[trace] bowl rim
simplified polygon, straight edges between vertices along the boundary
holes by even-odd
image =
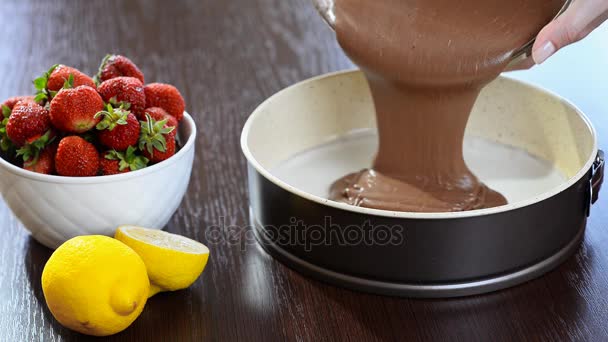
[[[598,152],[598,141],[596,131],[590,121],[578,107],[568,100],[553,92],[537,85],[522,81],[506,75],[500,75],[497,79],[505,79],[541,93],[547,96],[555,98],[575,111],[585,124],[591,135],[593,140],[592,152],[583,167],[573,176],[559,186],[531,198],[497,207],[458,212],[442,212],[438,213],[418,212],[402,212],[358,207],[334,201],[311,194],[292,186],[281,180],[266,169],[256,160],[248,146],[248,139],[252,124],[266,106],[283,93],[308,84],[332,78],[350,76],[362,72],[357,69],[351,69],[324,74],[299,82],[280,91],[271,96],[263,102],[254,110],[245,123],[241,136],[241,149],[247,160],[262,176],[284,190],[316,203],[345,211],[372,216],[411,219],[453,219],[484,216],[504,213],[533,205],[553,197],[575,185],[579,180],[587,174],[592,167]]]
[[[137,177],[144,176],[158,171],[176,163],[184,157],[188,151],[194,147],[197,134],[197,128],[193,119],[189,113],[185,112],[180,124],[184,124],[190,128],[190,134],[185,144],[175,155],[168,159],[152,166],[140,170],[114,175],[82,177],[71,177],[42,174],[26,170],[12,164],[0,157],[0,169],[3,169],[17,176],[46,183],[67,184],[100,184],[124,181]]]

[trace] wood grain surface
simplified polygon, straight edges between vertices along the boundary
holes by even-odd
[[[55,63],[68,63],[92,75],[104,53],[115,52],[129,56],[144,70],[147,80],[174,83],[182,92],[199,128],[196,158],[188,195],[166,229],[207,243],[213,252],[205,273],[190,289],[152,297],[139,319],[125,331],[107,339],[119,341],[364,341],[419,340],[502,341],[525,340],[608,340],[608,230],[607,193],[594,208],[583,245],[573,258],[544,277],[512,289],[476,297],[448,300],[408,300],[357,293],[310,280],[276,262],[253,243],[248,225],[248,202],[245,161],[240,152],[239,135],[245,119],[255,106],[283,87],[318,74],[353,67],[336,44],[332,33],[322,22],[307,0],[201,0],[179,1],[145,0],[57,0],[0,0],[0,98],[32,92],[31,79]],[[60,326],[46,309],[39,278],[51,251],[34,241],[0,200],[0,341],[77,341],[86,338]],[[605,28],[535,71],[515,75],[544,85],[571,99],[590,115],[600,135],[600,145],[607,149],[608,125],[605,101],[608,90],[606,85],[608,49],[603,47],[608,35]]]

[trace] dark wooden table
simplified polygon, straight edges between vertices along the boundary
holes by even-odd
[[[30,80],[56,62],[72,65],[92,74],[105,52],[116,52],[132,57],[146,73],[146,79],[173,83],[182,91],[200,129],[195,164],[188,195],[166,229],[208,243],[206,232],[214,226],[227,233],[237,231],[231,238],[210,246],[213,253],[204,275],[188,290],[152,297],[139,319],[127,330],[109,339],[118,340],[318,341],[429,340],[608,340],[608,211],[608,193],[594,208],[583,245],[572,259],[544,277],[512,289],[482,296],[450,300],[409,300],[362,294],[312,281],[278,263],[251,241],[247,228],[248,212],[245,161],[239,149],[239,136],[244,121],[257,104],[281,88],[314,75],[352,67],[338,47],[330,30],[322,23],[307,0],[197,0],[183,1],[141,0],[91,0],[87,1],[1,0],[0,5],[0,98],[32,91]],[[35,242],[0,200],[0,341],[61,341],[81,340],[83,336],[65,329],[54,320],[44,302],[40,284],[41,271],[52,251]],[[545,66],[516,76],[540,83],[575,101],[592,119],[600,135],[600,146],[608,147],[608,114],[606,110],[608,64],[607,29],[602,29],[580,45],[561,53]]]

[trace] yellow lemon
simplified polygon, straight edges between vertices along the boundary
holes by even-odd
[[[209,250],[205,245],[185,237],[163,231],[133,226],[121,226],[116,230],[115,237],[133,249],[142,259],[146,266],[151,285],[150,296],[162,291],[173,291],[189,287],[199,276],[206,266],[209,255]]]
[[[45,265],[42,275],[42,288],[46,302],[53,316],[64,326],[87,335],[105,336],[117,333],[127,328],[141,313],[147,300],[150,287],[145,265],[140,257],[128,246],[110,237],[93,235],[76,237],[67,241],[56,250]]]

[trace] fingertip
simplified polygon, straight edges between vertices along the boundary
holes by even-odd
[[[561,45],[555,43],[560,41],[560,28],[563,24],[563,18],[561,17],[548,24],[540,31],[532,48],[532,58],[536,64],[541,64],[554,54],[555,54]]]
[[[536,64],[541,64],[554,54],[558,49],[552,41],[548,40],[543,43],[540,43],[540,46],[532,50],[532,58]]]

